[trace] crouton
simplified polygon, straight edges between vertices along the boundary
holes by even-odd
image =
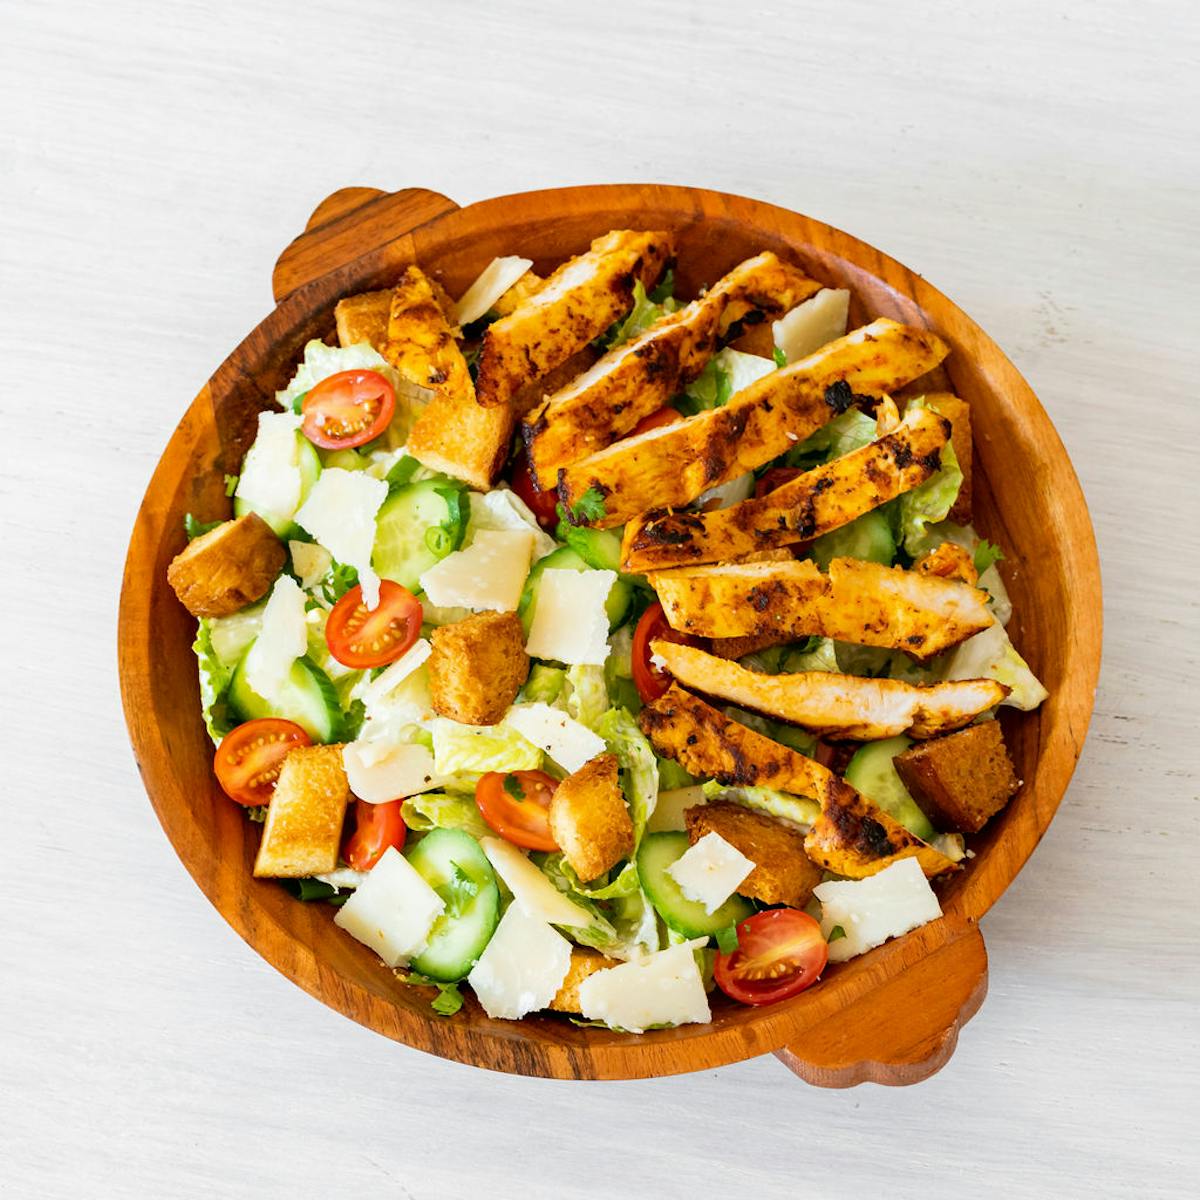
[[[769,373],[737,393],[724,406],[624,439],[560,469],[558,490],[565,507],[571,512],[582,495],[595,486],[605,498],[605,514],[589,523],[605,528],[618,526],[653,508],[684,507],[710,488],[732,480],[776,458],[844,411],[858,393],[874,394],[894,383],[920,374],[947,354],[947,345],[927,331],[881,319],[825,346],[805,359]],[[721,559],[768,547],[768,543],[752,542]]]
[[[335,305],[335,322],[339,345],[344,348],[361,343],[365,343],[380,351],[386,342],[391,296],[391,289],[387,289],[345,297]]]
[[[615,230],[593,241],[588,251],[561,265],[546,282],[508,314],[490,325],[484,335],[478,370],[478,397],[483,406],[507,406],[521,388],[568,360],[632,307],[634,282],[639,280],[648,288],[659,278],[673,252],[673,238],[665,231]]]
[[[269,589],[283,567],[286,556],[285,548],[268,524],[254,512],[226,522],[193,540],[172,561],[167,570],[168,581],[182,604],[196,617],[219,617],[229,615],[260,599]]]
[[[803,907],[811,898],[814,887],[821,881],[822,871],[806,855],[803,832],[785,822],[735,803],[716,802],[685,810],[684,816],[690,843],[694,844],[711,831],[716,833],[755,864],[754,869],[737,888],[738,893],[767,903]]]
[[[671,627],[696,636],[731,638],[780,633],[774,644],[812,636],[903,651],[924,662],[994,624],[986,593],[955,580],[852,558],[835,558],[823,574],[813,561],[743,563],[681,568],[649,574],[648,581],[656,591]]]
[[[960,581],[974,587],[978,581],[978,572],[975,567],[972,554],[956,543],[945,542],[920,557],[913,563],[913,570],[928,575]]]
[[[572,947],[568,971],[558,991],[548,1005],[549,1010],[559,1012],[577,1014],[581,1011],[578,991],[580,983],[598,971],[619,965],[618,961],[606,957],[595,950],[579,947]]]
[[[758,673],[690,646],[655,639],[651,644],[652,653],[664,660],[665,669],[685,687],[692,687],[741,707],[790,722],[817,734],[840,739],[873,740],[908,732],[915,738],[928,738],[964,727],[983,711],[1000,703],[1010,689],[990,679],[949,680],[923,686],[885,678],[874,679],[819,671],[796,672],[774,676]]]
[[[622,570],[634,573],[737,559],[754,551],[794,544],[836,529],[923,483],[940,467],[940,451],[950,436],[950,421],[927,409],[911,409],[895,431],[797,477],[759,498],[749,499],[712,512],[658,510],[630,519],[622,539]],[[628,440],[632,442],[677,428],[673,424]],[[569,500],[560,480],[560,495]]]
[[[617,758],[609,752],[595,757],[558,785],[550,802],[549,821],[552,835],[579,878],[585,882],[592,880],[632,853],[634,846],[633,826],[619,782]]]
[[[430,638],[432,649],[428,664],[432,708],[440,715],[465,724],[491,725],[500,721],[528,677],[530,661],[524,646],[524,631],[516,613],[489,612],[476,613],[461,621],[434,629]]]
[[[972,518],[973,446],[969,403],[950,392],[929,392],[924,398],[926,404],[951,421],[952,427],[951,441],[963,478],[957,497],[948,514],[948,519],[961,524],[969,524]]]
[[[915,744],[893,760],[897,773],[936,827],[970,833],[978,832],[1021,786],[1006,748],[998,720],[989,720],[940,739]]]
[[[915,857],[927,877],[958,870],[958,865],[903,827],[888,814],[842,779],[832,776],[832,782],[822,800],[821,814],[805,838],[805,847],[810,859],[823,868],[851,879],[861,879],[874,874],[902,858]]]
[[[285,758],[269,805],[253,873],[256,877],[303,878],[335,870],[337,863],[342,828],[350,791],[343,765],[341,745],[314,745],[294,749]]]

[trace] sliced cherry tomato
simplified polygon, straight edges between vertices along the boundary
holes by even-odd
[[[760,498],[803,473],[800,469],[791,467],[773,467],[764,473],[756,482],[754,496]]]
[[[309,441],[322,448],[334,450],[358,447],[381,435],[391,421],[395,407],[395,394],[391,383],[380,373],[368,369],[338,372],[316,384],[305,396],[302,407],[303,414],[302,431]]]
[[[508,841],[527,849],[550,851],[560,849],[550,831],[549,806],[558,782],[539,770],[523,770],[510,773],[488,772],[481,777],[476,787],[476,801],[482,815],[489,826]]]
[[[401,850],[405,844],[407,829],[401,814],[402,800],[373,804],[357,798],[353,809],[354,829],[343,846],[342,856],[350,868],[361,871],[367,871],[373,868],[389,847]]]
[[[295,748],[310,745],[312,740],[299,725],[285,719],[265,718],[249,721],[237,727],[224,737],[216,751],[214,769],[219,784],[229,797],[238,803],[250,807],[265,805],[271,800],[284,758]]]
[[[552,532],[556,529],[558,521],[557,506],[559,498],[555,490],[540,490],[535,486],[527,453],[522,449],[514,460],[511,472],[511,485],[513,490],[531,510],[539,523],[545,530]]]
[[[643,702],[649,703],[661,697],[668,689],[672,681],[671,676],[653,663],[652,643],[657,640],[695,646],[700,644],[697,639],[671,628],[660,603],[655,602],[642,615],[635,630],[632,643],[632,667],[634,683]]]
[[[393,581],[381,580],[378,606],[368,611],[363,601],[361,585],[357,585],[345,593],[330,612],[326,625],[325,633],[330,653],[340,664],[357,669],[373,668],[395,661],[411,647],[419,637],[423,616],[421,604],[411,592]]]
[[[634,428],[630,436],[635,436],[659,427],[673,424],[682,419],[682,415],[674,407],[664,406],[642,419]]]
[[[714,967],[715,980],[719,987],[734,1000],[749,1005],[768,1005],[798,994],[817,980],[827,964],[828,947],[817,921],[806,913],[793,909],[779,908],[765,910],[743,920],[737,927],[738,948],[728,954],[718,952]]]

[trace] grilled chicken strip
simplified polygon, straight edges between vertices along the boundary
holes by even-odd
[[[478,400],[486,407],[506,405],[521,388],[561,364],[606,330],[632,306],[635,280],[650,288],[656,282],[674,252],[672,235],[664,231],[615,230],[592,242],[589,251],[564,263],[527,299],[489,327],[484,337],[477,378]]]
[[[710,513],[655,511],[628,523],[622,541],[622,570],[638,573],[743,558],[749,553],[811,539],[838,527],[925,482],[940,466],[940,452],[950,434],[950,422],[929,409],[912,409],[894,432],[803,474],[757,499],[750,499]]]
[[[550,397],[522,428],[539,488],[554,489],[559,470],[629,434],[641,420],[658,410],[700,374],[728,328],[751,315],[760,320],[780,315],[821,289],[821,285],[768,251],[741,263],[698,299],[663,318],[635,338],[604,355],[592,369]]]
[[[928,685],[913,685],[886,678],[874,679],[823,672],[801,672],[772,676],[761,674],[693,647],[657,640],[652,645],[653,653],[663,660],[666,670],[683,685],[694,688],[744,708],[788,721],[818,734],[840,739],[875,740],[907,733],[918,740],[962,728],[976,716],[1001,702],[1010,689],[990,679],[955,680]]]
[[[645,706],[639,715],[640,726],[659,754],[674,758],[688,771],[700,777],[711,777],[728,786],[764,786],[813,799],[821,806],[821,816],[807,836],[804,849],[815,862],[850,878],[863,878],[904,857],[917,856],[927,877],[955,869],[954,863],[897,823],[844,780],[816,762],[736,722],[676,684],[659,699]]]
[[[813,561],[724,564],[652,573],[649,577],[672,628],[694,635],[717,638],[772,636],[774,645],[812,635],[865,645],[901,650],[924,662],[994,623],[986,592],[953,580],[851,558],[835,558],[824,575]]]
[[[773,460],[847,408],[855,395],[881,395],[925,374],[945,358],[949,348],[934,334],[882,318],[831,343],[806,358],[767,375],[735,395],[726,405],[618,442],[561,470],[557,488],[569,513],[588,489],[596,488],[605,500],[605,516],[588,523],[604,528],[620,525],[653,508],[685,506],[705,491]]]

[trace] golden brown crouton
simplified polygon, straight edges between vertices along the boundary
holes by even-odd
[[[918,558],[913,565],[913,570],[925,574],[937,576],[966,583],[973,587],[978,583],[978,572],[975,567],[973,557],[965,548],[955,543],[945,542]]]
[[[346,297],[338,302],[335,308],[335,321],[339,344],[344,348],[360,343],[366,343],[380,351],[386,342],[387,329],[391,298],[391,289],[386,289]]]
[[[978,832],[1021,786],[1006,748],[998,720],[989,720],[943,738],[916,744],[893,760],[902,781],[937,827],[971,833]]]
[[[686,810],[684,815],[690,842],[694,844],[711,831],[716,833],[755,864],[754,869],[737,888],[738,894],[756,898],[766,903],[803,907],[811,897],[813,889],[821,881],[822,871],[806,855],[803,833],[784,822],[736,803],[716,802]]]
[[[350,794],[342,759],[342,745],[315,745],[294,749],[284,759],[274,793],[269,804],[254,871],[256,877],[306,877],[331,871],[336,868],[343,821]]]
[[[267,523],[254,512],[233,520],[227,521],[190,542],[168,566],[167,578],[182,604],[196,617],[219,617],[229,615],[260,599],[269,589],[283,567],[286,555],[283,545]]]
[[[571,951],[570,963],[566,977],[548,1007],[552,1011],[576,1014],[580,1012],[580,1006],[578,990],[581,983],[590,976],[598,971],[619,965],[617,961],[609,958],[592,949],[573,947]]]
[[[607,753],[596,757],[559,784],[550,803],[549,818],[551,832],[571,866],[584,883],[594,879],[632,853],[634,841],[632,824],[618,779],[618,764],[614,755]]]
[[[948,519],[961,524],[969,524],[972,517],[972,483],[973,453],[970,408],[966,401],[949,392],[926,393],[925,402],[933,409],[952,422],[952,445],[963,476],[962,483],[954,503],[948,514]]]
[[[529,675],[529,658],[525,650],[522,625],[515,613],[480,612],[456,623],[439,627],[431,635],[432,652],[428,664],[432,708],[439,714],[464,724],[491,725],[500,721]]]

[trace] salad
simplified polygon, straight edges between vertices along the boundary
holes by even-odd
[[[332,919],[449,1018],[467,1001],[502,1020],[543,1012],[631,1033],[711,1019],[714,990],[749,1006],[778,1003],[816,983],[826,969],[942,915],[934,883],[970,867],[967,842],[1019,789],[995,710],[1035,708],[1047,695],[1007,637],[1010,604],[996,564],[1002,553],[971,528],[971,409],[938,376],[949,349],[935,334],[881,318],[847,332],[851,298],[768,251],[740,263],[690,301],[674,296],[672,234],[615,230],[543,278],[525,257],[496,258],[457,301],[420,266],[408,266],[393,288],[345,298],[336,307],[337,345],[312,340],[227,485],[233,516],[186,522],[189,541],[167,572],[179,599],[196,618],[201,703],[220,787],[262,830],[253,873],[333,909]]]

